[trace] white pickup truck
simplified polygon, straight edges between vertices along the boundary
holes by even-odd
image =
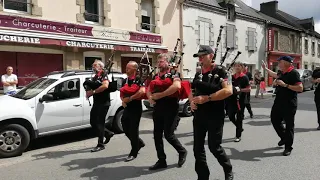
[[[90,127],[90,113],[91,107],[85,96],[85,91],[82,85],[85,80],[92,77],[92,71],[62,71],[58,72],[53,72],[44,77],[40,78],[29,84],[20,90],[15,95],[11,96],[5,95],[0,97],[0,157],[11,157],[21,155],[29,145],[30,140],[43,136],[82,129]],[[111,127],[118,132],[122,132],[121,119],[123,111],[121,100],[118,91],[110,93],[111,103],[106,119],[106,125]],[[117,87],[121,86],[121,79],[126,78],[126,75],[121,73],[113,73],[114,80],[119,82]],[[48,94],[54,99],[48,99]],[[93,103],[92,96],[89,100]],[[108,78],[111,79],[111,74]]]

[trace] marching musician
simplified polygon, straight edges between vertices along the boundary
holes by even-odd
[[[250,91],[245,93],[246,95],[245,103],[245,107],[248,111],[250,115],[250,118],[253,118],[253,114],[250,102],[251,94],[251,88]],[[244,68],[243,69],[243,73],[248,77],[250,86],[253,84],[253,80],[252,73],[248,71],[248,65],[245,63],[243,63]]]
[[[214,52],[210,46],[201,45],[198,53],[193,55],[193,57],[198,57],[202,67],[201,71],[196,73],[195,77],[192,84],[192,89],[195,89],[196,93],[199,91],[206,92],[208,89],[212,89],[210,93],[204,93],[193,98],[191,93],[189,99],[194,116],[193,122],[194,140],[194,155],[196,160],[195,165],[195,169],[199,180],[209,180],[209,176],[210,172],[206,160],[206,155],[204,147],[206,135],[208,131],[208,142],[210,150],[223,168],[226,180],[232,180],[233,178],[232,166],[230,161],[221,145],[223,133],[224,120],[225,116],[224,100],[232,94],[232,86],[228,79],[227,73],[224,67],[211,64]],[[218,83],[209,82],[209,74],[212,74],[214,79],[215,76],[219,76]],[[202,81],[198,79],[202,74]]]
[[[126,67],[126,70],[127,78],[123,80],[122,84],[122,88],[126,83],[129,87],[130,86],[134,83],[139,84],[140,88],[135,94],[129,97],[121,97],[122,101],[123,107],[125,107],[123,115],[121,120],[124,132],[126,136],[127,136],[131,143],[131,150],[128,156],[125,161],[127,162],[133,160],[137,157],[139,150],[145,146],[145,144],[141,138],[139,138],[139,126],[142,113],[142,104],[141,100],[136,100],[139,98],[145,93],[145,89],[144,85],[140,83],[140,78],[135,75],[137,75],[138,65],[135,61],[129,61]]]
[[[318,130],[320,130],[320,88],[318,88],[318,84],[320,83],[320,66],[317,65],[315,70],[314,70],[312,75],[313,81],[312,79],[313,83],[317,83],[315,85],[316,88],[314,92],[315,96],[314,99],[316,106],[317,111],[318,125],[319,125],[317,129]]]
[[[179,101],[178,97],[167,97],[178,91],[181,87],[181,80],[179,75],[172,77],[173,84],[169,88],[162,92],[154,93],[150,92],[150,88],[148,87],[147,96],[151,104],[154,104],[153,116],[154,126],[154,140],[158,158],[158,161],[154,165],[149,168],[149,170],[155,170],[167,167],[166,159],[166,155],[164,151],[163,134],[165,138],[176,150],[179,154],[178,166],[181,167],[185,163],[187,154],[187,150],[182,146],[180,142],[175,135],[174,131],[176,124],[175,120],[177,115],[179,106],[178,101]],[[166,54],[160,54],[157,58],[157,62],[160,73],[154,78],[164,78],[169,72],[169,56]]]
[[[98,138],[98,143],[96,147],[91,150],[91,152],[96,152],[105,149],[104,144],[107,144],[110,140],[114,133],[106,128],[105,127],[105,119],[109,109],[110,105],[110,94],[107,90],[109,86],[109,82],[107,74],[103,73],[104,69],[104,64],[103,62],[99,60],[95,60],[92,66],[95,73],[95,75],[92,80],[95,81],[99,81],[103,84],[100,87],[95,90],[86,91],[86,97],[88,98],[92,96],[93,96],[93,104],[92,108],[90,112],[90,123],[93,129],[97,132]],[[107,139],[103,142],[104,137]]]
[[[235,74],[232,77],[233,93],[234,94],[227,99],[228,109],[228,115],[230,120],[236,127],[236,136],[234,142],[239,142],[241,141],[241,137],[243,130],[243,124],[245,105],[245,100],[247,97],[247,93],[251,90],[248,77],[243,73],[243,69],[244,67],[243,63],[242,63],[238,61],[234,63]]]
[[[297,108],[297,92],[303,92],[303,86],[300,78],[300,74],[295,70],[292,64],[293,62],[293,58],[289,56],[283,56],[278,59],[279,63],[278,65],[281,72],[278,74],[267,68],[265,63],[263,60],[262,67],[267,71],[269,75],[276,79],[275,83],[277,86],[277,91],[273,106],[271,110],[271,121],[276,132],[280,138],[280,141],[278,142],[278,146],[282,146],[285,145],[285,149],[283,152],[283,156],[288,156],[291,154],[294,137],[294,120]],[[286,127],[283,126],[282,121],[285,121]]]

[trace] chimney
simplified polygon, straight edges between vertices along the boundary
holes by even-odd
[[[278,9],[278,1],[271,1],[269,2],[261,3],[260,6],[260,11],[265,14],[270,16],[273,17]]]

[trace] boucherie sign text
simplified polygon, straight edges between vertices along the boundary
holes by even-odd
[[[84,42],[70,41],[66,41],[66,46],[77,47],[84,48],[88,48],[103,49],[114,49],[114,45],[108,44],[92,43],[88,42]]]
[[[41,44],[40,39],[41,38],[25,37],[20,36],[6,35],[1,35],[0,33],[0,41],[14,42],[23,43],[39,44]]]

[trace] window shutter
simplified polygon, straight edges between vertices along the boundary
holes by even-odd
[[[238,49],[238,44],[237,43],[238,37],[236,35],[237,30],[235,26],[232,26],[233,30],[233,37],[234,41],[233,46],[234,44],[233,48],[235,49]]]
[[[234,48],[234,28],[232,26],[228,25],[227,26],[226,30],[227,32],[226,36],[227,42],[227,46],[231,48]]]
[[[247,50],[252,51],[254,50],[254,46],[255,42],[254,44],[255,41],[254,36],[254,32],[253,31],[249,31],[248,36],[248,40],[249,44],[248,45],[249,49]]]

